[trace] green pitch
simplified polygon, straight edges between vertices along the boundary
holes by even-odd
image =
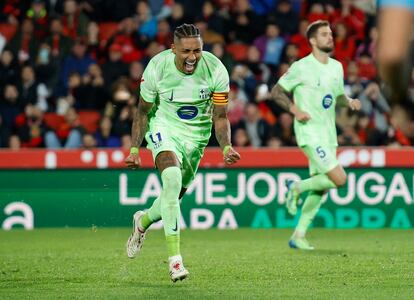
[[[38,229],[32,232],[17,230],[9,232],[0,231],[0,299],[128,299],[294,299],[414,299],[414,231],[370,230],[347,230],[343,231],[312,229],[308,238],[318,249],[313,252],[300,252],[286,248],[290,230],[255,230],[245,229],[234,231],[182,231],[182,251],[185,265],[190,270],[190,279],[173,284],[169,280],[163,231],[150,231],[140,256],[133,260],[126,258],[124,246],[130,231],[124,228],[112,229],[88,229]]]

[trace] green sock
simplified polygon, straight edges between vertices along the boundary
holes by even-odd
[[[140,220],[140,224],[139,224],[140,226],[139,227],[145,230],[147,230],[153,222],[153,220],[152,222],[148,215],[148,211],[146,214],[144,214]]]
[[[168,256],[170,257],[178,255],[180,255],[180,236],[178,235],[167,235],[166,237]]]
[[[321,174],[314,176],[304,180],[300,181],[297,186],[299,190],[300,194],[301,193],[308,191],[324,191],[328,189],[335,188],[336,188],[336,186],[334,182],[330,180],[328,176],[325,174]]]
[[[301,211],[301,215],[298,223],[296,227],[294,235],[297,237],[304,237],[309,226],[313,220],[320,207],[322,199],[323,192],[310,191],[304,203]]]
[[[156,198],[158,199],[155,199],[152,205],[147,211],[146,215],[148,215],[149,220],[153,223],[158,221],[161,220],[161,204],[160,197]]]

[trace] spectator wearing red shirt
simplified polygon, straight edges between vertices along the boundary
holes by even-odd
[[[347,29],[344,23],[337,23],[335,26],[335,42],[334,55],[335,59],[336,59],[342,63],[345,72],[346,74],[346,69],[348,64],[353,58],[355,54],[356,47],[354,38],[347,34]]]
[[[311,50],[310,46],[306,37],[306,31],[309,24],[308,20],[306,19],[302,19],[299,24],[299,31],[290,38],[290,42],[294,44],[298,47],[298,55],[299,59],[304,57],[308,55],[311,51]]]

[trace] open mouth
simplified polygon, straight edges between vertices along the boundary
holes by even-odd
[[[185,61],[184,64],[184,69],[186,73],[193,73],[195,69],[197,60],[193,60],[195,61]]]

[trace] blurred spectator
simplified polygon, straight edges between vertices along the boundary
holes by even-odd
[[[112,133],[112,122],[110,118],[108,117],[103,117],[100,122],[100,125],[97,131],[94,136],[97,142],[97,147],[120,147],[121,145],[120,137],[117,136]]]
[[[18,135],[11,135],[9,139],[8,144],[9,149],[13,151],[20,150],[21,148],[21,141]]]
[[[229,73],[233,68],[235,63],[231,55],[226,51],[224,43],[213,43],[211,47],[211,51],[215,56],[219,58],[222,63],[223,63]]]
[[[135,61],[137,62],[132,62],[129,66],[129,76],[128,78],[129,82],[129,86],[132,91],[135,91],[135,95],[139,95],[139,91],[138,91],[140,83],[144,69],[142,63]]]
[[[293,118],[291,114],[285,112],[281,114],[280,114],[278,118],[276,123],[271,130],[271,135],[278,138],[280,141],[282,146],[296,146],[296,142],[295,137],[293,130]]]
[[[267,82],[270,78],[271,74],[271,70],[270,69],[266,64],[261,61],[261,54],[259,50],[258,50],[256,46],[252,45],[253,46],[249,46],[247,53],[247,58],[245,62],[246,66],[252,71],[255,77],[256,81],[261,82]]]
[[[138,31],[140,35],[145,37],[148,39],[152,39],[156,36],[158,23],[157,22],[157,21],[153,16],[149,6],[147,2],[142,0],[141,0],[137,2],[136,10],[138,25]]]
[[[109,91],[105,90],[104,80],[100,66],[96,64],[91,64],[88,69],[88,72],[82,77],[80,85],[74,89],[75,102],[74,105],[76,109],[81,110],[96,110],[100,111],[104,108],[108,100],[109,96],[108,97]]]
[[[268,124],[261,117],[259,109],[255,103],[248,103],[245,108],[244,116],[237,126],[239,128],[246,130],[248,136],[252,146],[257,147],[265,146],[268,138],[270,129]]]
[[[335,16],[331,23],[341,22],[345,24],[349,32],[349,36],[353,36],[357,41],[363,41],[365,36],[365,14],[359,9],[353,5],[352,0],[341,0],[341,7],[335,11]]]
[[[285,47],[282,56],[282,61],[290,65],[294,62],[299,59],[299,51],[297,45],[293,43],[287,43]]]
[[[36,39],[41,40],[42,40],[47,36],[48,32],[49,18],[48,13],[45,6],[45,0],[32,0],[31,7],[27,10],[26,15],[27,18],[32,20],[34,27],[34,35]]]
[[[65,122],[58,128],[56,132],[49,130],[45,135],[45,144],[46,148],[51,149],[57,149],[61,148],[72,149],[80,148],[82,144],[82,137],[86,130],[81,126],[77,112],[74,108],[69,108],[65,115]]]
[[[0,22],[5,23],[16,25],[23,19],[24,15],[24,14],[30,6],[30,1],[24,0],[3,0],[1,1],[0,2]]]
[[[298,57],[299,59],[304,57],[310,53],[311,49],[308,41],[306,35],[306,31],[309,24],[308,20],[304,19],[302,19],[299,24],[299,31],[290,38],[290,42],[298,46]]]
[[[10,131],[9,127],[4,124],[3,123],[2,117],[0,113],[0,148],[7,148],[9,145]]]
[[[130,87],[129,82],[127,78],[121,78],[114,82],[112,86],[112,90],[111,101],[107,103],[104,115],[109,117],[113,120],[117,120],[119,117],[123,108],[134,103],[135,99],[133,91]],[[112,128],[112,123],[111,126]]]
[[[349,62],[354,57],[356,48],[355,41],[352,36],[348,36],[347,31],[345,24],[341,23],[337,23],[334,30],[335,32],[335,40],[334,42],[335,46],[334,51],[334,58],[341,62],[343,67],[346,74],[346,69]]]
[[[62,17],[63,30],[63,34],[74,40],[79,37],[86,37],[87,32],[87,28],[89,20],[87,16],[83,13],[75,0],[65,0],[64,5],[64,9]]]
[[[203,5],[201,13],[196,19],[200,21],[204,21],[206,23],[206,27],[211,31],[212,31],[221,35],[224,33],[224,21],[221,16],[217,13],[217,10],[215,6],[212,1],[205,1]]]
[[[170,16],[172,12],[172,4],[175,2],[172,0],[149,0],[148,3],[151,11],[154,17],[158,20],[162,20]]]
[[[390,112],[390,108],[385,98],[381,92],[379,86],[376,82],[372,82],[367,85],[364,91],[360,94],[358,98],[360,99],[362,105],[361,109],[370,119],[370,126],[378,130],[382,135],[388,131],[389,124],[387,119]]]
[[[70,53],[72,45],[72,40],[67,37],[63,35],[63,26],[61,20],[57,18],[51,20],[50,27],[50,35],[46,38],[46,42],[49,46],[51,50],[51,54],[53,58],[60,59],[67,57]]]
[[[41,109],[42,111],[46,111],[48,108],[47,98],[49,95],[46,85],[42,83],[40,83],[36,80],[35,73],[32,67],[27,65],[22,68],[21,73],[21,81],[18,87],[21,101],[24,106],[30,103],[35,105]]]
[[[203,37],[203,42],[206,46],[210,46],[215,43],[224,43],[224,36],[221,34],[216,32],[209,29],[208,25],[205,20],[201,19],[200,19],[195,22],[195,27],[196,25],[198,29],[199,28],[201,36]]]
[[[85,133],[82,138],[82,148],[84,149],[88,149],[88,150],[96,148],[97,144],[97,142],[95,138],[92,134],[88,133]]]
[[[128,65],[124,63],[121,59],[122,59],[122,46],[118,44],[112,44],[109,48],[109,60],[102,65],[102,70],[103,76],[105,83],[111,83],[115,81],[120,77],[128,75]]]
[[[17,87],[11,84],[7,84],[3,90],[1,99],[0,104],[0,115],[2,118],[2,126],[6,126],[11,130],[15,123],[16,117],[19,115],[23,108],[23,106],[19,97],[19,93]]]
[[[229,98],[228,111],[227,116],[231,126],[233,127],[237,125],[241,120],[243,118],[244,112],[245,103],[248,101],[245,95],[242,90],[239,89],[236,84],[232,83],[230,86]]]
[[[347,71],[346,73],[344,85],[345,93],[348,96],[352,98],[357,98],[359,94],[363,91],[364,87],[359,76],[359,69],[357,64],[355,61],[351,61],[348,65]]]
[[[280,29],[282,35],[287,35],[289,36],[295,34],[298,30],[298,25],[299,23],[298,16],[293,10],[290,0],[278,0],[276,10],[268,15],[268,21],[276,24]]]
[[[171,14],[167,19],[168,23],[170,24],[170,28],[174,31],[176,27],[180,26],[184,23],[191,23],[191,20],[189,20],[188,16],[185,15],[185,11],[183,6],[181,3],[175,2],[172,6],[172,10]]]
[[[263,62],[273,67],[279,64],[283,50],[285,45],[285,41],[280,35],[280,31],[279,27],[275,24],[269,23],[266,27],[266,31],[265,35],[260,36],[254,40],[254,44],[258,49],[260,51]]]
[[[68,86],[68,88],[66,94],[62,95],[57,99],[56,104],[56,113],[62,115],[66,114],[66,112],[70,107],[74,106],[76,101],[80,102],[75,98],[79,87],[81,86],[82,80],[82,79],[79,73],[75,72],[74,72],[69,75]]]
[[[377,27],[373,26],[369,31],[369,35],[364,41],[364,42],[359,45],[356,52],[356,57],[359,58],[363,53],[367,53],[375,62],[376,58],[376,51],[378,39],[378,32]]]
[[[87,47],[84,41],[78,38],[72,48],[72,54],[64,60],[60,76],[61,83],[62,87],[59,94],[61,95],[67,93],[69,75],[74,72],[78,73],[82,76],[86,74],[90,65],[96,62],[86,53]]]
[[[338,135],[338,144],[341,146],[357,146],[361,144],[359,137],[356,131],[353,126],[349,125],[348,125],[344,127],[341,134]]]
[[[12,51],[7,49],[1,53],[0,60],[0,91],[1,93],[3,89],[6,84],[11,83],[9,84],[14,84],[18,82],[19,78],[19,67]]]
[[[169,23],[164,19],[158,21],[158,30],[155,39],[158,43],[164,46],[165,48],[169,48],[173,42],[173,33],[171,30]]]
[[[325,11],[324,6],[320,3],[313,3],[315,4],[311,4],[309,14],[308,12],[307,19],[310,24],[318,20],[324,20],[329,21],[330,17],[328,13],[326,12]]]
[[[368,53],[361,53],[360,57],[356,60],[358,67],[359,72],[358,75],[361,79],[363,81],[370,81],[375,79],[377,75],[377,70],[372,58],[370,57]]]
[[[43,83],[47,86],[48,90],[52,90],[56,85],[58,81],[59,77],[59,69],[60,65],[58,60],[52,58],[50,46],[46,43],[42,43],[39,48],[36,58],[34,67],[36,76],[38,80],[38,82]]]
[[[103,16],[105,19],[105,21],[114,21],[119,22],[124,19],[128,17],[131,17],[133,12],[135,11],[136,5],[136,1],[124,0],[106,0],[104,1],[103,2],[103,12],[104,10]]]
[[[236,41],[245,43],[250,44],[256,36],[258,36],[262,31],[263,25],[263,21],[259,18],[251,7],[248,0],[236,0],[235,4],[232,8],[230,18],[230,25],[229,38],[231,42]]]
[[[129,151],[132,145],[131,135],[129,134],[121,136],[121,146],[123,150]]]
[[[111,44],[111,43],[120,45],[122,49],[122,58],[123,62],[128,63],[138,60],[142,59],[143,53],[138,48],[138,43],[140,40],[137,30],[138,25],[133,18],[126,18],[120,22],[118,32],[112,37],[108,43]]]
[[[237,64],[234,68],[230,76],[230,80],[236,83],[240,89],[242,89],[246,94],[248,99],[253,99],[255,94],[256,85],[257,83],[253,74],[251,70],[249,70],[247,66],[244,64]]]
[[[283,146],[282,142],[278,137],[272,136],[271,136],[267,142],[267,146],[271,148],[279,148]]]
[[[233,141],[233,146],[238,147],[246,147],[251,146],[250,138],[249,137],[247,133],[246,129],[242,128],[237,128],[234,133],[233,136],[232,143]]]
[[[25,108],[24,114],[20,114],[16,119],[16,132],[20,139],[22,148],[36,148],[44,146],[44,137],[47,130],[47,127],[43,119],[43,113],[41,109],[29,103]]]
[[[25,19],[22,23],[20,29],[10,42],[8,46],[17,56],[19,63],[22,64],[28,61],[33,60],[36,54],[38,45],[38,41],[36,39],[33,34],[34,28],[31,20]]]

